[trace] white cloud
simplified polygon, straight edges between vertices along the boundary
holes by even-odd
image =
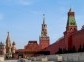
[[[31,0],[19,0],[19,3],[23,5],[29,5],[33,4],[33,1]]]
[[[40,1],[43,1],[41,0],[5,0],[8,1],[10,3],[23,5],[31,5]]]

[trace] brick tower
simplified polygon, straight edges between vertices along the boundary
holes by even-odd
[[[43,49],[49,46],[50,42],[50,39],[47,33],[47,24],[45,24],[45,14],[43,14],[43,21],[42,28],[41,35],[39,39],[41,48]]]
[[[64,33],[65,41],[65,45],[67,46],[65,46],[67,50],[70,50],[73,46],[72,40],[72,36],[76,31],[77,33],[77,26],[75,18],[75,16],[74,12],[70,9],[68,13],[68,17],[67,22],[66,31]]]

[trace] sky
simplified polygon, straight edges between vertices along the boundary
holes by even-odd
[[[15,41],[16,43],[16,47],[19,48],[24,48],[25,44],[26,46],[29,40],[37,40],[39,44],[39,37],[41,34],[41,25],[43,21],[43,14],[45,14],[46,21],[45,21],[48,27],[48,34],[50,37],[50,42],[51,44],[55,42],[61,37],[63,36],[63,32],[64,32],[66,28],[64,27],[66,27],[67,19],[67,13],[71,7],[73,12],[74,10],[75,14],[76,20],[78,28],[79,31],[84,24],[84,0],[0,0],[0,42],[1,40],[4,44],[6,42],[7,32],[10,32],[10,36],[11,42]]]

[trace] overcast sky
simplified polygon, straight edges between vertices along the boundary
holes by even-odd
[[[50,36],[51,44],[55,42],[61,37],[63,36],[63,33],[65,30],[66,25],[67,21],[67,13],[71,7],[74,12],[75,12],[76,16],[75,15],[79,31],[81,28],[81,27],[84,23],[84,0],[0,0],[0,41],[3,41],[4,44],[6,39],[8,30],[10,33],[11,42],[15,41],[16,43],[17,48],[24,48],[24,47],[28,42],[30,40],[37,40],[39,43],[39,37],[41,34],[41,26],[43,19],[43,14],[45,14],[46,19],[46,23],[48,27],[48,35]]]

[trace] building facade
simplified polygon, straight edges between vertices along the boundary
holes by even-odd
[[[12,58],[14,53],[15,53],[16,49],[16,47],[15,42],[11,43],[9,32],[8,32],[6,40],[6,46],[5,44],[6,52],[6,58]]]
[[[15,53],[16,49],[16,46],[14,41],[11,45],[11,43],[9,33],[10,32],[8,32],[6,40],[6,44],[5,44],[1,42],[0,43],[0,56],[2,56],[3,54],[4,58],[9,59],[7,58],[12,58],[14,53]]]
[[[43,54],[43,50],[43,49],[47,48],[50,44],[50,39],[48,35],[47,28],[47,24],[45,22],[45,15],[43,13],[43,21],[42,25],[41,34],[39,38],[39,42],[38,44],[36,40],[34,40],[28,41],[28,43],[25,47],[24,45],[24,49],[20,49],[16,50],[16,53],[14,54],[15,58],[21,58],[19,57],[27,58],[25,57],[35,56]],[[38,52],[42,52],[41,54]],[[38,53],[39,53],[39,54],[38,55]]]
[[[45,14],[43,14],[43,22],[42,27],[41,36],[39,38],[41,49],[44,49],[48,47],[50,43],[50,39],[47,32],[47,24],[45,24]]]
[[[72,51],[76,52],[74,51],[79,51],[80,48],[84,48],[84,27],[83,25],[81,30],[78,30],[77,28],[77,24],[75,18],[75,12],[74,12],[70,9],[68,13],[67,23],[66,28],[66,30],[63,34],[65,35],[59,39],[54,43],[52,44],[47,48],[44,50],[50,51],[50,54],[55,54],[59,52],[61,51],[62,54],[63,51],[63,53],[67,52],[65,53],[70,52],[74,52]],[[59,50],[60,50],[60,51],[59,51]]]
[[[6,51],[5,46],[1,41],[0,44],[0,54],[1,56],[6,54]]]
[[[75,18],[75,16],[74,12],[72,12],[71,8],[68,13],[68,17],[67,21],[66,30],[64,33],[65,45],[67,46],[65,46],[67,50],[74,48],[73,47],[72,40],[72,36],[76,31],[77,33],[77,26]]]

